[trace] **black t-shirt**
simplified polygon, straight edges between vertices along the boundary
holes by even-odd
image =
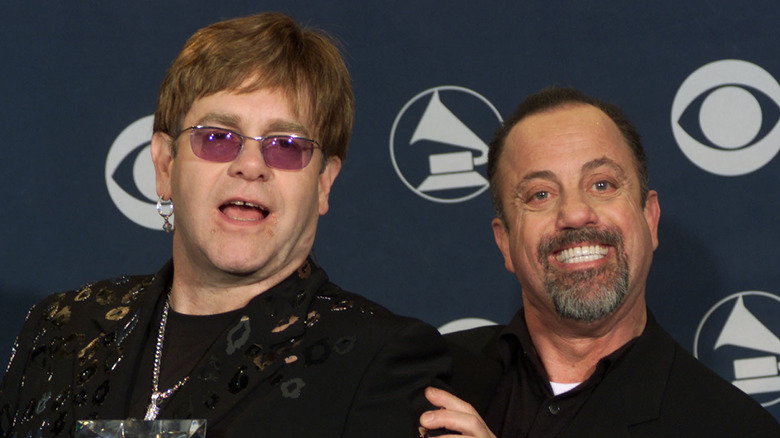
[[[182,379],[189,376],[202,357],[233,322],[239,319],[242,309],[225,313],[210,315],[188,315],[169,310],[164,336],[158,391],[164,391],[172,387]],[[152,388],[153,365],[160,319],[158,317],[156,328],[151,331],[138,366],[138,373],[131,399],[129,418],[143,418],[150,403]],[[172,397],[176,397],[174,392],[163,404]]]

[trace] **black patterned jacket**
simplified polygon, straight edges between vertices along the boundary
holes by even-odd
[[[444,342],[433,327],[417,320],[398,316],[360,296],[343,291],[328,281],[325,272],[309,260],[298,272],[270,290],[253,299],[196,366],[188,382],[163,404],[159,418],[207,418],[207,437],[406,437],[417,436],[418,417],[428,406],[421,391],[428,385],[437,385],[451,367]],[[15,345],[11,364],[0,388],[0,431],[3,437],[28,437],[73,436],[76,419],[126,419],[138,367],[148,365],[138,363],[147,340],[156,335],[164,299],[173,275],[170,261],[158,274],[144,277],[128,277],[86,285],[79,290],[52,295],[33,307]]]

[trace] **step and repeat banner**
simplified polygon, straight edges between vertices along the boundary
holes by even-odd
[[[506,271],[492,238],[490,197],[485,175],[487,140],[523,97],[548,85],[573,86],[623,107],[642,134],[649,158],[651,187],[659,191],[661,207],[660,242],[649,278],[648,301],[658,320],[699,359],[754,397],[780,419],[780,156],[780,55],[780,3],[773,1],[736,2],[695,0],[622,3],[600,0],[584,2],[486,1],[313,2],[309,1],[140,1],[126,2],[5,0],[0,5],[0,110],[2,226],[0,230],[0,360],[5,361],[29,307],[44,296],[102,278],[154,272],[170,257],[171,240],[154,208],[156,198],[149,146],[157,89],[170,62],[193,31],[215,21],[262,11],[282,11],[334,35],[340,42],[353,77],[357,104],[356,124],[347,160],[331,195],[331,211],[321,220],[315,247],[316,257],[337,284],[365,295],[399,313],[415,316],[439,327],[508,321],[520,304],[521,291],[514,276]]]

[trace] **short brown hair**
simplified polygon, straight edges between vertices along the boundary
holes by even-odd
[[[509,134],[513,127],[527,117],[560,107],[567,104],[581,104],[595,107],[603,112],[615,123],[632,152],[639,181],[640,197],[643,207],[649,191],[649,180],[647,168],[647,158],[638,132],[620,108],[614,104],[590,97],[575,88],[549,87],[524,99],[510,117],[499,127],[489,145],[487,175],[490,182],[491,192],[494,209],[497,217],[503,220],[504,209],[498,192],[496,172],[499,159]]]
[[[322,31],[301,27],[294,19],[279,13],[264,13],[215,23],[198,31],[189,39],[170,67],[160,87],[154,121],[154,132],[163,132],[174,138],[181,132],[183,119],[195,100],[222,91],[251,92],[265,87],[282,89],[292,101],[294,109],[306,115],[317,132],[324,156],[335,156],[345,160],[354,117],[354,99],[350,76],[342,58],[332,39]],[[305,102],[308,107],[302,108],[301,102]]]

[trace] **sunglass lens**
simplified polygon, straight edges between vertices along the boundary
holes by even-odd
[[[266,138],[263,147],[263,155],[267,165],[278,169],[289,170],[299,170],[305,168],[310,161],[313,153],[313,146],[309,140],[294,137],[282,136]]]
[[[209,161],[220,162],[228,162],[234,160],[238,155],[241,149],[243,139],[229,131],[217,129],[193,129],[191,136],[191,143],[193,151],[196,156]]]

